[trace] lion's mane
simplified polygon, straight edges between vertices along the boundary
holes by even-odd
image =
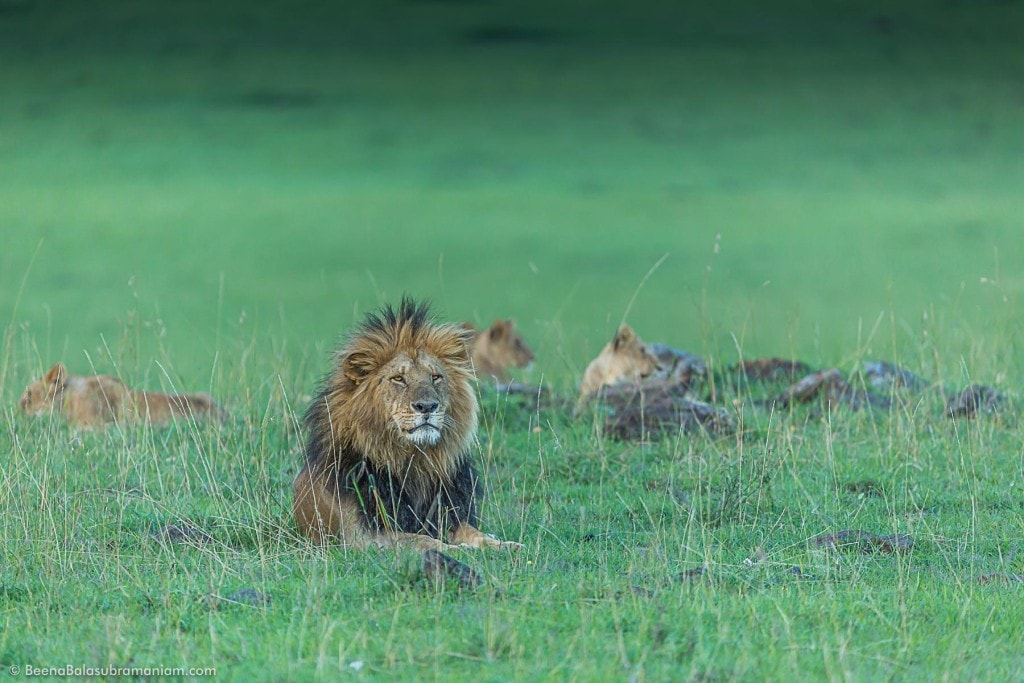
[[[371,314],[335,355],[335,363],[304,417],[309,436],[306,448],[307,468],[323,481],[328,494],[342,498],[354,496],[366,528],[375,532],[390,531],[429,535],[435,538],[460,524],[476,525],[480,483],[470,455],[476,436],[478,406],[472,383],[474,376],[469,353],[470,333],[458,325],[432,323],[428,305],[404,297],[397,310],[387,305],[376,314]],[[393,427],[383,394],[389,378],[380,376],[383,367],[401,353],[414,358],[425,353],[440,361],[447,379],[448,402],[441,437],[434,445],[414,444]]]

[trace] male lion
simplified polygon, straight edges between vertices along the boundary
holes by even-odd
[[[623,323],[612,340],[603,348],[601,352],[587,367],[584,374],[577,406],[579,408],[603,387],[626,382],[639,383],[649,378],[659,367],[658,358],[651,353],[629,325]]]
[[[422,550],[444,550],[458,544],[476,547],[518,547],[477,530],[477,506],[483,492],[470,454],[476,436],[478,407],[472,385],[473,373],[468,344],[472,333],[458,325],[431,323],[428,306],[404,297],[397,310],[385,305],[377,314],[370,314],[336,356],[336,365],[306,413],[305,422],[309,432],[305,465],[294,482],[294,518],[300,530],[315,543],[336,540],[351,547],[407,545]]]
[[[499,384],[509,381],[509,368],[525,368],[535,359],[534,353],[520,333],[516,330],[515,323],[511,320],[494,320],[490,328],[477,332],[470,322],[462,325],[475,334],[472,344],[472,361],[478,377],[491,378]]]
[[[168,424],[172,419],[214,416],[223,420],[224,412],[209,395],[201,393],[173,394],[132,390],[117,378],[105,375],[87,376],[70,375],[63,363],[56,363],[45,375],[27,386],[19,401],[20,408],[29,415],[64,414],[74,426],[89,429],[101,427],[111,422],[143,420],[155,424]]]

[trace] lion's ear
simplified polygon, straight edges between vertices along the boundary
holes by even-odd
[[[68,375],[67,370],[64,364],[58,361],[44,376],[44,382],[49,385],[58,386],[62,386],[66,381]]]
[[[618,330],[613,340],[613,349],[616,351],[620,350],[634,341],[636,337],[635,333],[629,325],[623,323]]]
[[[368,353],[356,351],[352,351],[344,355],[340,363],[341,370],[346,377],[355,384],[359,384],[369,376],[376,368],[376,363],[374,357]]]
[[[511,331],[513,324],[511,320],[502,320],[498,319],[493,323],[489,331],[489,338],[496,341],[505,337]]]

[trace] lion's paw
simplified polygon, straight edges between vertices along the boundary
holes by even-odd
[[[517,542],[501,540],[494,536],[486,533],[481,541],[481,547],[496,549],[515,550],[519,550],[525,547],[523,544]]]

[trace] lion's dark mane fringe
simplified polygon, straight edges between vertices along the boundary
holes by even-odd
[[[401,475],[373,465],[370,461],[351,451],[347,451],[334,461],[325,480],[328,489],[333,495],[346,490],[355,493],[360,503],[359,507],[369,528],[375,531],[386,530],[425,534],[437,538],[446,530],[462,524],[479,525],[476,502],[482,494],[481,482],[469,456],[462,458],[449,482],[439,482],[431,495],[425,495],[406,486]]]
[[[364,321],[357,329],[355,336],[365,335],[370,336],[394,334],[404,326],[408,326],[412,335],[418,334],[430,321],[430,303],[425,300],[418,303],[408,296],[403,296],[397,310],[390,305],[384,305],[378,313],[369,313]]]

